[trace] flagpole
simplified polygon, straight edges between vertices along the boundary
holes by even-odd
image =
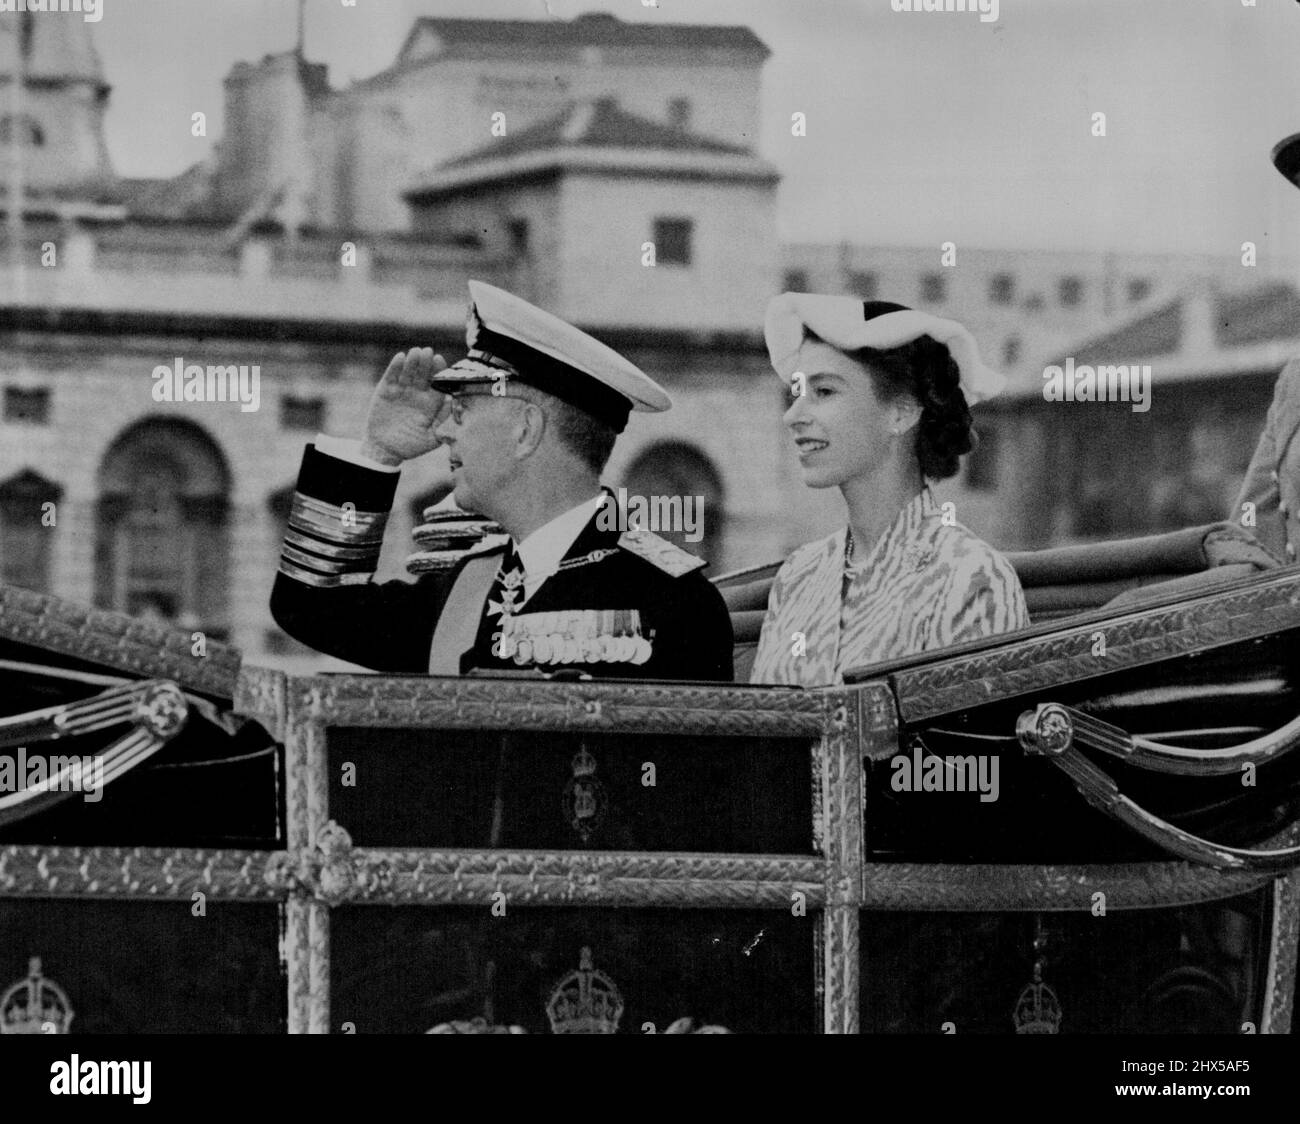
[[[10,164],[8,215],[15,296],[20,303],[25,297],[25,263],[23,253],[23,232],[25,184],[24,172],[26,139],[24,118],[26,65],[34,28],[31,22],[32,13],[23,11],[16,26],[10,25],[15,38],[14,66],[11,78],[11,104],[9,144]]]

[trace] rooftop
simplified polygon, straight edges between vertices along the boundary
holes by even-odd
[[[1050,365],[1064,365],[1068,357],[1077,365],[1151,363],[1156,380],[1173,382],[1280,370],[1287,360],[1300,352],[1300,292],[1285,282],[1271,281],[1246,288],[1228,288],[1203,276],[1190,281],[1176,297],[1158,297],[1124,317],[1113,320],[1099,332],[1047,360]],[[1040,369],[1009,389],[1011,397],[1041,393]]]
[[[603,97],[595,100],[571,105],[555,116],[501,138],[440,166],[445,169],[457,168],[491,158],[500,158],[565,147],[630,148],[745,155],[749,150],[627,112],[621,108],[614,97]]]
[[[775,183],[780,177],[775,168],[746,149],[621,110],[614,98],[604,97],[571,105],[557,115],[446,162],[426,172],[405,195],[409,199],[419,199],[480,184],[552,172],[558,169],[610,171]]]
[[[1185,351],[1189,342],[1209,343],[1215,351],[1283,341],[1300,345],[1300,295],[1293,286],[1279,281],[1242,290],[1226,291],[1215,287],[1195,284],[1172,300],[1166,297],[1156,308],[1143,311],[1114,329],[1089,339],[1072,353],[1077,363],[1110,362],[1120,355],[1141,359],[1175,355]]]
[[[551,48],[593,46],[622,46],[687,49],[748,51],[766,58],[771,51],[749,27],[660,23],[627,23],[608,13],[588,13],[571,20],[496,20],[426,17],[417,20],[399,55],[399,61],[406,61],[409,48],[428,32],[444,43],[486,43]]]

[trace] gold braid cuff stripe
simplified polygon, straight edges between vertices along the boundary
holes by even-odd
[[[371,558],[358,561],[354,560],[332,560],[321,558],[298,549],[286,541],[282,548],[281,556],[283,560],[319,573],[332,574],[358,573],[373,574],[378,560],[378,553],[376,549]]]
[[[330,504],[295,492],[289,520],[290,527],[342,545],[381,544],[389,516],[389,512],[364,512],[347,507]]]
[[[278,572],[304,584],[318,588],[335,588],[344,586],[368,584],[373,576],[373,572],[360,573],[356,572],[324,575],[316,573],[298,566],[290,559],[282,554]]]
[[[285,543],[301,549],[311,555],[319,556],[322,560],[327,559],[348,560],[372,562],[379,557],[381,547],[377,544],[372,544],[341,546],[318,540],[290,528],[285,535]]]

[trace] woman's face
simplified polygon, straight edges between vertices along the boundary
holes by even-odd
[[[822,341],[806,340],[799,351],[797,370],[803,374],[803,393],[795,397],[783,419],[793,438],[806,485],[816,488],[839,486],[858,476],[871,475],[899,453],[900,439],[890,431],[900,424],[897,406],[878,397],[872,377],[865,366]]]

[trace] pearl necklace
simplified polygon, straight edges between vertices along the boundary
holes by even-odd
[[[847,529],[844,565],[844,570],[846,575],[853,573],[858,572],[863,568],[862,564],[855,565],[852,560],[854,552],[854,540],[851,527]]]

